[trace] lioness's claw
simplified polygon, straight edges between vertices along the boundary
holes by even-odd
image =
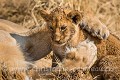
[[[107,39],[110,33],[109,32],[108,28],[104,25],[100,23],[95,22],[87,23],[84,21],[83,20],[80,24],[80,28],[83,29],[87,30],[89,32],[94,36],[96,36],[101,39]]]
[[[98,28],[98,30],[93,30],[94,32],[93,32],[93,36],[97,36],[98,38],[100,38],[100,39],[107,39],[110,33],[109,33],[109,30],[107,29],[107,27],[101,27],[101,29]],[[91,31],[92,31],[92,30]],[[91,32],[92,33],[92,32]]]

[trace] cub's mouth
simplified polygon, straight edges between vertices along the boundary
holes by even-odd
[[[65,45],[66,43],[66,41],[53,41],[54,44],[59,45]]]
[[[50,38],[52,39],[52,43],[58,45],[64,45],[68,43],[71,39],[70,37],[65,37],[64,39],[60,39],[58,40],[54,38]]]

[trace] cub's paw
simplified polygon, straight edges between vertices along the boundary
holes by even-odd
[[[97,19],[97,21],[94,17],[94,19],[84,20],[81,21],[80,26],[81,28],[86,30],[87,31],[91,33],[91,35],[95,36],[101,39],[107,39],[110,33],[109,32],[108,28]]]

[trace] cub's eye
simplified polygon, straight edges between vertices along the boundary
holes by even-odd
[[[63,26],[59,29],[62,31],[66,30],[66,26]]]
[[[49,26],[50,30],[53,31],[53,27],[51,26]]]

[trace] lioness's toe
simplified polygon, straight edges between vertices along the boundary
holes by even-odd
[[[109,32],[109,31],[106,26],[101,26],[103,27],[99,26],[97,27],[92,27],[90,31],[94,37],[95,36],[96,36],[101,39],[107,39],[110,33]]]
[[[102,37],[103,39],[107,39],[109,35],[110,34],[108,29],[106,28],[104,29],[103,27]]]
[[[97,33],[99,34],[95,35],[101,39],[107,39],[110,33],[109,32],[109,31],[106,26],[103,26],[103,28],[102,26],[100,30],[97,30]]]

